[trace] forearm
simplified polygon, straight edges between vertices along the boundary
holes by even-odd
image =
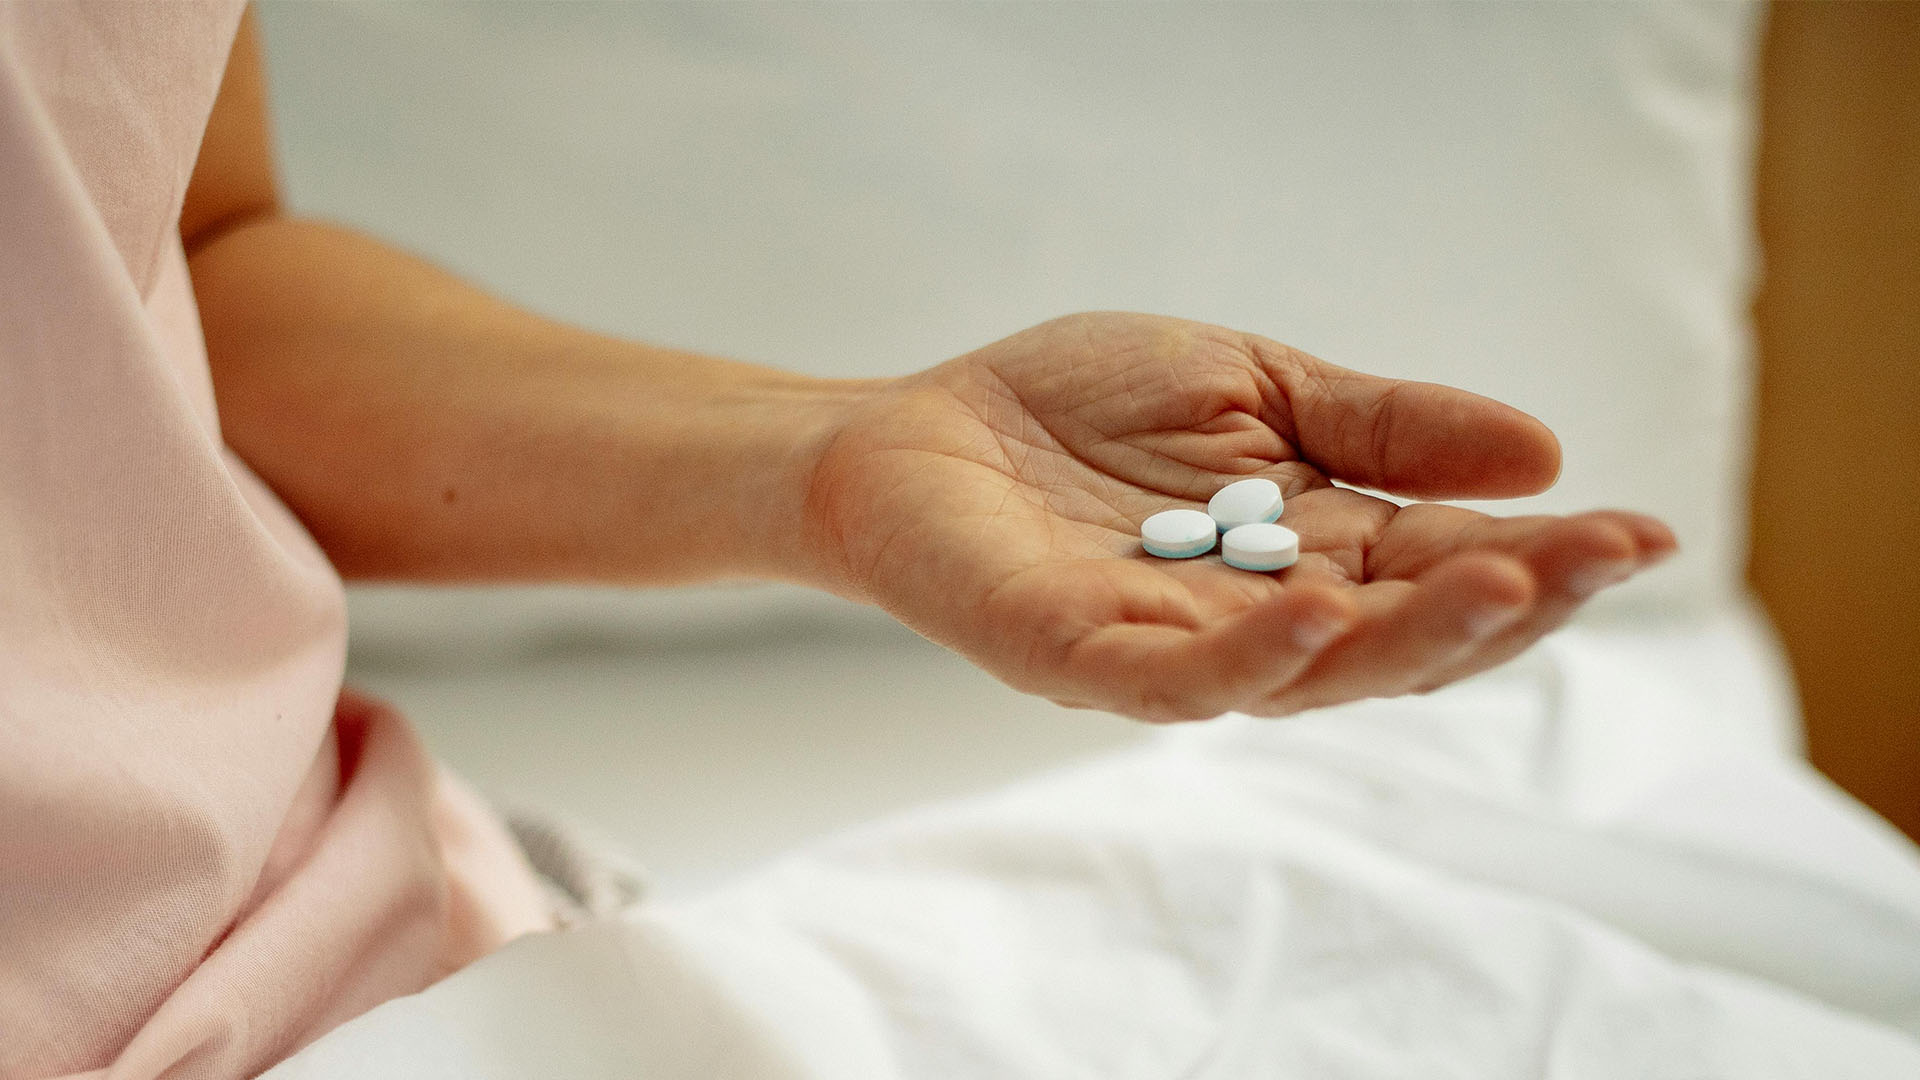
[[[735,575],[816,581],[820,573],[798,527],[813,465],[844,409],[868,391],[868,384],[829,381],[635,344],[567,328],[504,304],[409,256],[346,230],[308,221],[268,216],[227,232],[193,252],[192,265],[226,442],[292,506],[346,576],[389,579],[662,583]]]

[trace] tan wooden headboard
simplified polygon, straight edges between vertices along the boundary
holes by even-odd
[[[1774,3],[1762,60],[1762,133],[1757,174],[1760,234],[1766,266],[1755,308],[1760,364],[1749,577],[1782,633],[1800,682],[1812,761],[1829,775],[1914,837],[1920,838],[1920,3]]]

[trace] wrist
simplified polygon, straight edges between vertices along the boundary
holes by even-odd
[[[833,536],[821,527],[814,503],[824,458],[851,418],[889,384],[890,380],[843,380],[811,378],[783,374],[744,393],[714,399],[714,423],[732,445],[727,455],[734,461],[715,490],[727,498],[721,519],[727,521],[726,564],[720,574],[793,582],[847,595],[845,560]]]
[[[888,381],[823,379],[698,355],[623,344],[615,361],[599,370],[607,377],[574,384],[579,403],[603,419],[587,426],[579,453],[602,462],[579,475],[603,477],[611,483],[589,482],[581,493],[587,502],[609,507],[583,528],[597,554],[589,576],[629,584],[670,584],[729,578],[760,578],[837,589],[836,559],[808,523],[808,499],[824,455],[848,419]]]

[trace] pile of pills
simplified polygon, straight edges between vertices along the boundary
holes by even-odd
[[[1205,513],[1189,509],[1168,510],[1150,516],[1141,525],[1142,545],[1149,554],[1168,559],[1193,558],[1210,552],[1218,539],[1225,563],[1246,571],[1274,571],[1293,565],[1299,554],[1299,537],[1292,531],[1275,523],[1283,511],[1282,491],[1272,480],[1253,478],[1231,482],[1212,497]]]

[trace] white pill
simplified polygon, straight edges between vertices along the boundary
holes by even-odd
[[[1292,530],[1272,523],[1252,523],[1234,527],[1222,537],[1222,556],[1227,565],[1250,571],[1274,571],[1293,565],[1299,556],[1299,538]]]
[[[1145,520],[1141,527],[1142,542],[1146,551],[1156,556],[1173,559],[1191,558],[1205,554],[1213,548],[1217,534],[1215,522],[1208,514],[1193,509],[1176,509],[1156,513]]]
[[[1282,492],[1275,482],[1262,478],[1248,478],[1228,484],[1213,496],[1208,505],[1208,513],[1223,533],[1240,525],[1275,522],[1281,515],[1283,508]]]

